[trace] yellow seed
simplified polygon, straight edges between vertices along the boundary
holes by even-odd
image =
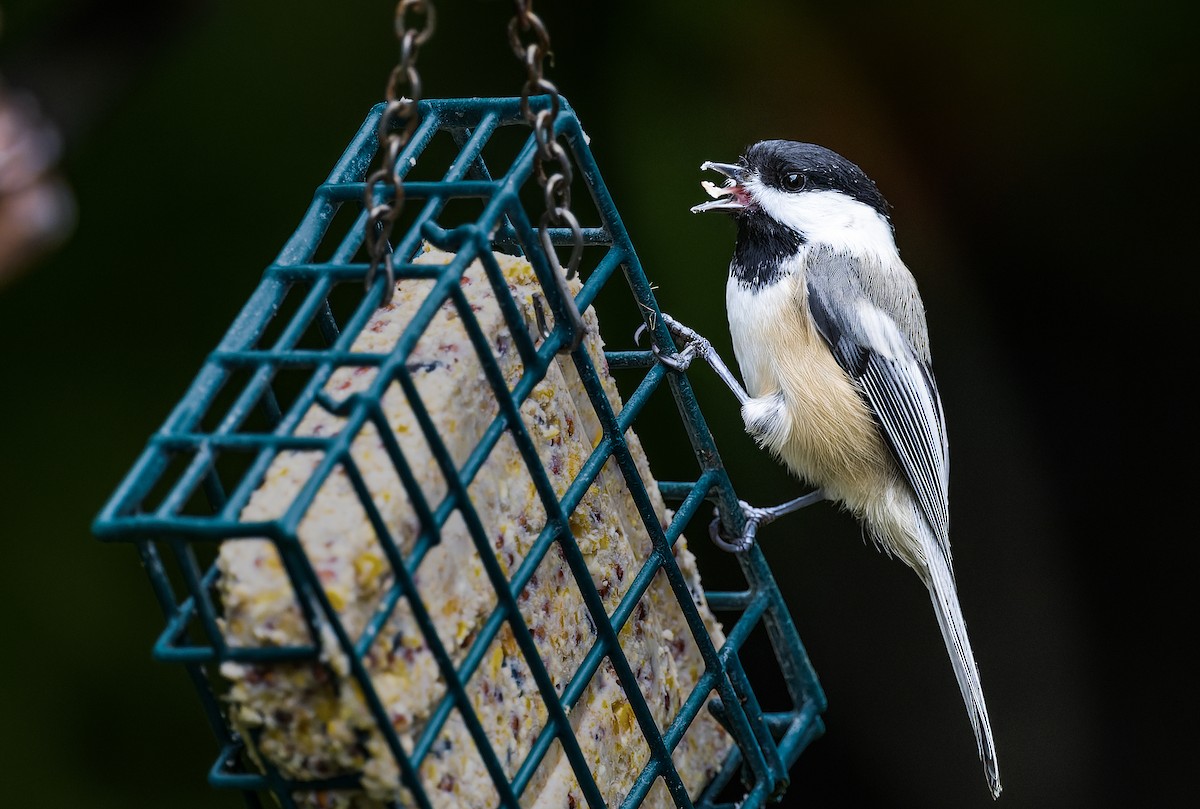
[[[635,720],[633,712],[627,701],[621,701],[613,704],[612,709],[616,722],[618,728],[625,732],[632,731]]]
[[[369,584],[376,582],[383,567],[381,558],[375,554],[368,552],[359,557],[355,561],[356,581],[361,585]]]

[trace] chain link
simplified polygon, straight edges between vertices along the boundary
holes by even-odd
[[[534,174],[544,194],[545,210],[539,221],[539,239],[550,265],[571,326],[572,341],[561,350],[565,353],[574,351],[582,341],[586,328],[566,281],[576,277],[583,249],[583,231],[571,209],[571,187],[573,171],[568,154],[555,137],[554,126],[561,107],[560,95],[555,85],[543,77],[546,58],[553,64],[550,36],[542,20],[532,9],[532,0],[514,0],[515,13],[508,25],[508,41],[515,55],[525,65],[527,77],[521,95],[521,112],[533,130],[536,146]],[[570,228],[572,235],[572,248],[566,268],[562,267],[550,235],[551,226]],[[550,336],[541,295],[534,295],[534,304],[538,327],[544,339]],[[549,96],[549,106],[535,113],[529,101],[532,95]]]
[[[401,0],[396,7],[394,25],[400,48],[399,62],[390,73],[385,90],[385,107],[378,126],[380,165],[366,178],[364,204],[368,212],[365,239],[370,261],[364,285],[369,291],[382,264],[386,278],[386,284],[381,305],[387,305],[393,297],[395,283],[393,259],[390,239],[393,227],[404,204],[404,193],[401,167],[398,163],[399,157],[418,124],[418,104],[422,96],[420,77],[416,67],[419,50],[434,34],[436,18],[435,9],[431,0]],[[385,201],[388,189],[392,191],[391,202]]]

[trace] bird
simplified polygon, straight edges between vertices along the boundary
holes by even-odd
[[[691,208],[692,212],[721,211],[731,214],[738,228],[725,291],[729,332],[744,388],[703,336],[664,312],[663,321],[685,347],[674,354],[654,349],[663,362],[683,371],[697,356],[707,362],[738,397],[745,427],[758,444],[816,490],[777,506],[762,508],[742,503],[746,528],[741,538],[723,539],[717,519],[712,528],[714,540],[733,551],[751,546],[760,526],[814,502],[831,499],[853,514],[877,548],[913,568],[927,588],[967,711],[992,797],[1000,796],[1001,783],[990,721],[957,592],[949,538],[949,457],[944,412],[933,373],[925,309],[913,275],[900,258],[888,204],[874,182],[856,164],[824,146],[788,140],[763,140],[749,147],[736,163],[704,162],[700,168],[724,175],[724,183],[701,182],[710,199]]]

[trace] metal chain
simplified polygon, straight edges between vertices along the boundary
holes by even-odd
[[[567,152],[556,139],[554,127],[561,105],[559,92],[553,83],[544,78],[544,61],[548,56],[553,61],[549,34],[543,22],[532,9],[532,0],[514,0],[515,14],[508,24],[508,39],[513,52],[526,68],[527,76],[521,95],[521,111],[533,130],[537,147],[535,162],[535,176],[544,193],[545,209],[539,221],[539,238],[549,263],[570,321],[572,341],[561,349],[563,353],[574,351],[582,341],[586,328],[566,281],[576,277],[583,247],[583,231],[571,209],[570,187],[574,175]],[[551,226],[570,227],[572,234],[572,249],[565,271],[561,264],[549,234]],[[539,329],[545,339],[550,336],[541,297],[535,294],[534,303]],[[549,96],[549,106],[535,113],[530,103],[531,95]]]
[[[364,286],[369,290],[373,284],[380,265],[384,267],[386,284],[381,305],[387,305],[393,297],[395,283],[393,259],[390,239],[392,230],[404,202],[404,192],[400,166],[397,161],[418,123],[418,104],[421,99],[421,81],[415,65],[419,50],[431,37],[435,28],[435,10],[431,0],[401,0],[396,7],[394,26],[400,49],[399,61],[390,74],[385,91],[386,105],[378,126],[380,166],[367,177],[364,204],[368,212],[365,239],[370,259]],[[394,195],[389,203],[378,198],[381,183],[391,187]]]

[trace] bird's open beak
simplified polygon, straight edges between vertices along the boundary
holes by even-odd
[[[706,161],[701,166],[701,170],[714,170],[724,175],[727,179],[723,185],[719,186],[709,181],[702,181],[701,187],[714,199],[694,206],[690,210],[694,213],[713,210],[735,210],[744,208],[750,205],[750,197],[743,185],[746,170],[743,166]]]

